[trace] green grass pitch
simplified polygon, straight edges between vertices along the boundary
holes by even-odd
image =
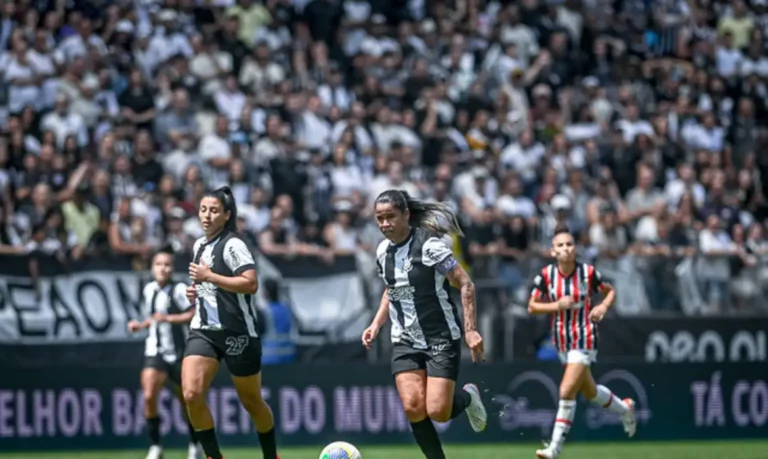
[[[644,443],[628,441],[619,443],[581,443],[567,444],[560,459],[766,459],[768,455],[768,441],[692,442],[666,442]],[[535,458],[534,452],[540,445],[532,444],[489,444],[485,445],[446,446],[446,453],[449,459],[502,459]],[[89,451],[58,453],[0,453],[0,459],[143,459],[146,453],[143,449],[133,451]],[[424,459],[415,446],[364,446],[360,448],[364,459]],[[280,450],[282,459],[316,459],[319,455],[321,447],[313,448],[289,448]],[[261,457],[261,450],[252,448],[246,449],[224,449],[226,459],[256,459]],[[169,450],[165,452],[164,459],[186,459],[186,451],[178,450]]]

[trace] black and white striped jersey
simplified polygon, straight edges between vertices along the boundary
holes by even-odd
[[[377,264],[379,275],[387,285],[390,304],[390,316],[392,324],[392,341],[407,344],[419,349],[425,349],[438,344],[460,339],[462,335],[461,317],[449,294],[450,285],[445,275],[457,264],[452,252],[449,239],[437,236],[421,228],[415,228],[404,242],[395,244],[388,240],[381,241],[377,249]]]
[[[257,337],[256,315],[253,295],[236,293],[225,290],[210,282],[196,283],[197,307],[190,328],[202,330],[223,330],[253,337]],[[226,230],[210,241],[203,237],[195,242],[193,249],[195,263],[205,262],[215,274],[232,277],[251,269],[256,269],[253,255],[245,242],[236,234]]]
[[[170,364],[182,359],[187,332],[187,325],[164,323],[158,323],[152,320],[148,329],[149,333],[145,341],[145,356],[150,357],[158,356]],[[192,307],[185,295],[186,283],[170,283],[161,287],[155,280],[145,286],[142,294],[143,310],[147,317],[151,317],[154,313],[171,314],[180,314]]]

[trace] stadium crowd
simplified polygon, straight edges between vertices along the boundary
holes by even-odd
[[[110,250],[144,260],[162,244],[186,251],[202,232],[195,209],[203,190],[230,183],[240,205],[239,227],[249,240],[267,256],[315,256],[319,263],[331,263],[337,254],[372,253],[380,236],[371,218],[372,200],[384,189],[401,188],[416,196],[448,203],[459,212],[468,237],[461,242],[463,257],[480,278],[496,279],[508,294],[524,293],[534,268],[540,268],[555,222],[567,221],[601,271],[641,277],[650,308],[676,310],[687,278],[703,298],[703,313],[761,309],[768,282],[761,266],[768,249],[766,231],[768,172],[768,58],[765,51],[768,14],[767,0],[498,0],[7,0],[0,11],[0,195],[0,253],[41,251],[70,260]]]

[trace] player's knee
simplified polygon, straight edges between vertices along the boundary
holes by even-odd
[[[425,404],[423,400],[420,400],[416,397],[404,399],[403,402],[403,407],[407,418],[411,421],[418,421],[423,419],[427,417],[427,410]]]
[[[597,389],[594,385],[588,384],[586,384],[581,388],[580,393],[588,400],[593,400],[597,395]]]
[[[430,418],[431,419],[438,422],[447,422],[450,418],[452,406],[449,404],[445,403],[441,402],[433,403],[428,404],[427,409],[427,413]]]
[[[143,388],[143,397],[145,406],[155,406],[157,402],[158,395],[158,391],[153,388]]]
[[[205,404],[205,398],[203,390],[201,388],[193,387],[184,387],[182,390],[182,394],[184,402],[188,407],[196,407]]]
[[[559,389],[559,398],[562,400],[574,400],[578,392],[576,387],[570,384],[562,384]]]

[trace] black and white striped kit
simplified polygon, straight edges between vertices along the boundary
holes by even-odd
[[[460,339],[462,335],[461,318],[458,309],[449,296],[450,285],[444,274],[434,267],[452,255],[448,241],[420,228],[415,228],[404,242],[395,245],[386,239],[379,245],[377,251],[377,263],[380,276],[387,285],[390,304],[390,315],[392,326],[392,342],[408,344],[417,349],[426,349],[435,345]]]

